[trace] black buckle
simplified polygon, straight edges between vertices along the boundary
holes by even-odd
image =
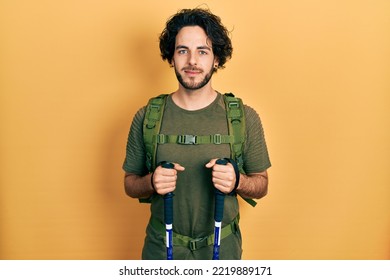
[[[197,144],[196,139],[197,141],[197,136],[195,135],[179,135],[177,140],[178,144],[191,145]]]
[[[195,239],[189,241],[189,247],[191,251],[194,251],[206,246],[207,246],[207,237],[204,237]]]

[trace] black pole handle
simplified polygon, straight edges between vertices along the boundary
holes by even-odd
[[[173,222],[173,198],[174,194],[171,192],[164,195],[164,220],[165,224],[172,224]],[[174,168],[174,164],[170,162],[162,162],[160,165],[164,168],[168,169],[172,169]]]
[[[218,222],[221,222],[223,217],[224,204],[225,194],[220,191],[221,190],[216,189],[215,192],[215,203],[214,220]],[[216,164],[225,165],[229,162],[225,159],[218,159],[216,162]]]

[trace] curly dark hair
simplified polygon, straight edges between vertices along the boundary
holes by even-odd
[[[219,17],[213,14],[207,9],[196,8],[194,9],[183,9],[179,11],[167,20],[166,26],[159,37],[160,41],[159,45],[162,59],[168,61],[171,65],[174,53],[176,37],[181,28],[188,26],[199,26],[204,29],[205,33],[211,41],[213,52],[218,59],[218,68],[224,68],[224,64],[231,58],[233,49],[231,41],[229,37],[229,31],[223,26]]]

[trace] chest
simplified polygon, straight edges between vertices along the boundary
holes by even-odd
[[[167,107],[164,113],[160,133],[167,135],[184,135],[190,138],[194,136],[208,136],[217,134],[224,135],[228,135],[228,129],[225,109],[220,106],[216,106],[203,111],[191,112],[171,109]],[[203,165],[213,158],[224,157],[230,157],[230,149],[229,144],[216,144],[212,143],[196,144],[184,144],[171,143],[159,145],[157,151],[157,162],[164,161],[169,161],[181,163],[186,168],[190,166],[195,168]]]

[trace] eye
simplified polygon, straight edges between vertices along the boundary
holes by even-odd
[[[203,55],[207,55],[207,52],[202,50],[198,52],[200,53],[199,54]]]
[[[179,51],[178,49],[178,54],[186,54],[187,52],[187,50],[185,49],[180,49]]]

